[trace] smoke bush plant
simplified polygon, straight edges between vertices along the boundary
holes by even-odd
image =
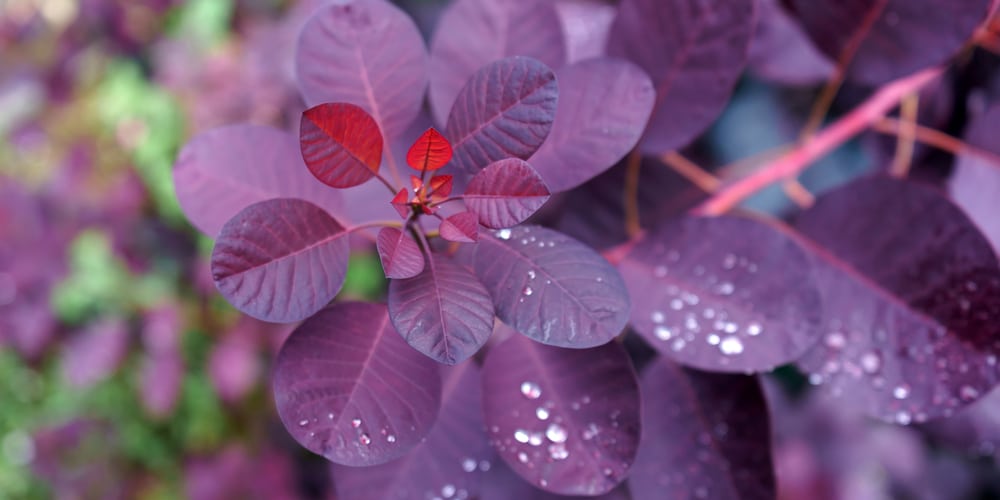
[[[294,56],[297,81],[306,105],[297,135],[257,125],[234,125],[199,134],[181,151],[175,171],[178,199],[194,226],[216,238],[212,274],[221,293],[242,312],[270,322],[301,322],[277,357],[273,383],[278,412],[289,433],[304,447],[333,461],[338,498],[512,498],[532,485],[555,494],[642,498],[774,498],[768,407],[756,375],[794,362],[817,392],[867,416],[902,425],[945,418],[982,397],[997,383],[1000,323],[1000,267],[996,258],[995,197],[970,185],[999,182],[984,124],[970,128],[971,146],[925,133],[914,97],[956,82],[941,75],[972,40],[988,39],[989,0],[786,0],[623,0],[617,5],[588,1],[458,0],[441,13],[428,55],[422,36],[405,12],[384,0],[323,2],[302,28]],[[828,79],[800,141],[748,174],[718,179],[676,152],[699,138],[723,110],[747,63],[757,75],[791,85]],[[900,140],[888,171],[859,178],[813,198],[793,180],[814,161],[870,127],[897,130]],[[351,234],[373,239],[389,284],[386,304],[334,301],[346,274]],[[917,137],[963,155],[949,185],[954,201],[935,185],[907,179]],[[776,182],[784,182],[803,208],[783,219],[734,210],[744,199]],[[823,129],[817,128],[839,85],[871,86],[870,96]],[[631,351],[615,338],[635,334],[658,353],[637,379]],[[658,158],[688,179],[660,183]],[[432,119],[422,115],[426,90]],[[887,118],[902,101],[901,119]],[[399,218],[382,218],[391,206]]]

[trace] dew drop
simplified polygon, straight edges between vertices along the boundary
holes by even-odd
[[[721,340],[719,336],[715,334],[711,334],[706,337],[707,342],[711,345],[717,345],[719,344]]]
[[[738,330],[738,325],[735,323],[730,322],[725,325],[723,329],[726,333],[735,334]]]
[[[737,261],[737,257],[732,254],[728,254],[724,257],[722,265],[724,269],[729,270],[733,269],[736,265]]]
[[[533,446],[540,446],[543,441],[543,434],[539,432],[537,433],[531,433],[529,437],[529,444]]]
[[[598,426],[594,423],[589,423],[586,429],[583,431],[582,436],[584,440],[591,440],[599,434],[599,430]]]
[[[910,392],[909,387],[905,385],[896,386],[893,390],[893,396],[897,399],[904,399],[908,397]]]
[[[521,383],[520,390],[522,395],[529,399],[538,399],[541,394],[541,390],[538,384],[534,382],[526,381]]]
[[[442,497],[446,498],[450,498],[454,496],[456,492],[456,486],[449,484],[444,485],[441,490]]]
[[[724,282],[720,284],[716,287],[717,293],[723,295],[730,295],[735,291],[735,286],[730,282]]]
[[[510,229],[501,229],[496,232],[497,237],[503,240],[509,240],[511,236],[511,232],[512,233]]]
[[[860,359],[861,366],[864,371],[870,374],[878,372],[881,366],[881,359],[879,355],[873,352],[865,352]]]
[[[569,455],[568,451],[563,443],[556,443],[549,446],[548,450],[550,455],[552,459],[557,460],[562,460],[567,459]]]
[[[396,438],[393,434],[389,434],[386,438],[386,440],[390,443],[394,443],[396,442]]]
[[[491,462],[487,460],[483,460],[479,462],[479,468],[480,470],[485,472],[490,470],[491,466]]]
[[[527,453],[523,452],[519,452],[517,455],[518,461],[522,463],[527,463],[528,459]]]
[[[755,323],[750,323],[747,327],[747,334],[751,336],[756,336],[762,333],[763,329],[759,323],[753,322]]]
[[[304,427],[308,425],[309,424],[309,420],[307,419],[303,419],[297,422],[300,427]]]
[[[681,338],[676,338],[678,339],[675,339],[671,346],[672,350],[676,351],[680,351],[683,350],[686,344],[685,340]]]
[[[359,428],[362,422],[360,418],[354,418],[353,420],[352,418],[351,424],[353,428]]]
[[[566,431],[563,427],[555,423],[549,425],[546,431],[546,437],[550,440],[557,443],[561,443],[566,441],[567,437]]]
[[[335,416],[335,414],[331,412],[330,414],[329,412],[327,416],[329,420],[334,420]]]
[[[827,346],[831,348],[838,349],[843,348],[846,342],[846,340],[843,334],[839,332],[833,332],[826,337],[825,341]]]
[[[970,401],[976,399],[979,395],[979,391],[971,386],[965,385],[960,388],[960,396],[965,400]]]
[[[536,409],[536,417],[540,420],[547,420],[550,415],[549,410],[543,407],[540,407]]]
[[[895,421],[902,425],[908,425],[912,420],[911,416],[908,412],[904,411],[899,411],[895,416]]]
[[[823,376],[817,373],[813,373],[809,375],[808,379],[810,384],[814,386],[822,384],[823,380]]]
[[[660,325],[654,329],[654,335],[661,340],[667,340],[672,337],[672,333],[670,329],[664,326]]]
[[[361,444],[365,445],[369,445],[371,443],[371,439],[370,437],[367,433],[363,433],[359,436],[359,440]]]
[[[715,310],[711,308],[706,308],[703,312],[702,314],[705,319],[713,319],[715,316]]]
[[[683,301],[679,299],[675,299],[671,300],[670,305],[671,309],[675,310],[679,310],[683,309],[684,305]]]
[[[528,277],[533,280],[534,279],[536,278],[536,272],[533,270],[528,270],[527,273]]]
[[[529,296],[533,294],[533,289],[529,286],[525,286],[522,292],[525,296]]]
[[[466,472],[472,472],[476,470],[477,465],[475,460],[471,458],[466,458],[462,460],[462,469]]]
[[[721,352],[726,355],[736,355],[743,352],[744,347],[741,341],[736,337],[727,337],[720,343],[719,347]]]
[[[696,319],[692,316],[688,316],[685,320],[685,328],[694,331],[698,331],[699,325]]]
[[[665,317],[663,313],[659,311],[654,311],[651,315],[651,320],[655,323],[662,323],[665,319]]]
[[[526,430],[521,429],[517,429],[514,433],[514,437],[517,442],[522,443],[527,443],[529,440],[529,435]]]

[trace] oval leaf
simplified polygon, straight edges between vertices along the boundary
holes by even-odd
[[[338,464],[357,466],[378,465],[404,455],[421,442],[435,421],[441,398],[441,378],[436,364],[413,351],[393,329],[385,305],[366,303],[339,303],[324,309],[298,327],[286,341],[276,359],[273,380],[277,410],[286,429],[302,446]]]
[[[474,176],[467,185],[463,199],[468,209],[478,215],[479,222],[486,227],[495,228],[505,228],[519,224],[536,212],[548,200],[550,193],[543,180],[528,163],[515,157],[494,162]]]
[[[474,213],[465,211],[457,213],[445,219],[440,225],[439,230],[441,237],[449,241],[464,243],[472,243],[478,241],[478,218]]]
[[[604,344],[622,332],[629,315],[629,300],[625,285],[615,269],[600,255],[573,239],[550,229],[536,226],[521,226],[482,235],[475,254],[474,271],[493,297],[499,318],[519,332],[539,342],[560,347],[585,348]]]
[[[292,322],[304,319],[322,308],[336,296],[344,281],[349,255],[348,234],[340,224],[320,208],[306,201],[291,199],[273,199],[254,204],[240,212],[223,226],[212,253],[211,268],[216,285],[224,297],[239,310],[258,319],[275,322]]]
[[[297,142],[292,134],[269,127],[257,125],[232,125],[205,131],[193,137],[182,149],[173,170],[173,177],[177,198],[184,213],[194,226],[210,237],[215,237],[226,222],[241,210],[257,202],[279,197],[298,198],[312,202],[333,215],[342,212],[341,194],[331,190],[310,174],[302,160]]]
[[[441,15],[431,43],[429,100],[436,123],[445,124],[460,91],[472,75],[483,66],[505,57],[521,55],[534,58],[553,68],[561,67],[566,61],[563,34],[552,2],[545,0],[457,0],[449,5]]]
[[[301,154],[310,172],[323,183],[336,188],[347,188],[361,184],[373,177],[378,171],[382,156],[383,140],[377,124],[371,116],[358,106],[346,103],[327,103],[310,108],[303,113],[300,126],[300,138]]]
[[[325,6],[316,11],[305,25],[299,38],[295,59],[297,81],[308,106],[329,102],[349,102],[359,105],[372,115],[385,134],[391,138],[399,137],[419,113],[427,83],[427,56],[422,36],[409,16],[393,4],[384,0],[349,0]]]
[[[628,355],[620,344],[613,342],[593,349],[571,350],[542,345],[519,335],[513,335],[490,351],[483,368],[484,412],[492,444],[506,463],[529,482],[545,490],[566,495],[598,495],[610,491],[625,478],[635,458],[640,432],[638,383]]]
[[[451,498],[479,498],[484,475],[491,467],[492,451],[488,443],[482,413],[482,399],[479,368],[473,360],[445,370],[440,415],[425,440],[402,458],[382,465],[371,467],[334,466],[333,470],[338,500],[367,500],[375,498],[388,498],[402,500],[425,500],[430,497]]]
[[[949,192],[954,201],[967,213],[991,242],[995,250],[1000,254],[1000,218],[996,216],[998,211],[997,202],[1000,198],[1000,164],[969,154],[962,154],[956,159],[955,168],[948,184]],[[965,134],[965,140],[970,145],[1000,156],[1000,146],[996,139],[996,132],[1000,126],[1000,106],[994,106],[970,124]]]
[[[526,159],[536,151],[548,135],[555,117],[558,98],[558,88],[555,75],[549,68],[537,60],[526,57],[510,57],[490,64],[478,70],[460,91],[448,119],[445,135],[453,147],[455,166],[470,173],[475,173],[496,161],[511,157]]]
[[[433,255],[420,275],[410,279],[390,281],[388,295],[388,305],[393,324],[407,342],[415,349],[441,363],[452,365],[464,360],[477,352],[487,340],[493,329],[494,309],[488,292],[470,271],[443,256]]]
[[[608,54],[626,58],[636,63],[649,74],[656,89],[657,99],[641,148],[649,154],[660,155],[686,145],[709,126],[723,110],[746,63],[749,44],[754,30],[755,4],[753,0],[678,0],[666,2],[659,0],[623,0],[609,36]]]
[[[817,0],[788,0],[805,29],[821,51],[834,60],[840,60],[846,50],[854,51],[846,74],[850,80],[864,84],[879,85],[929,67],[943,63],[958,53],[985,19],[992,0],[892,0],[870,1]]]
[[[450,144],[438,131],[433,128],[429,128],[417,139],[408,151],[406,156],[408,164],[413,168],[419,171],[432,170],[437,170],[445,166],[451,159],[453,152]]]
[[[776,483],[771,454],[770,425],[767,406],[760,385],[754,376],[715,374],[682,368],[661,357],[647,368],[642,377],[642,439],[628,485],[635,500],[658,500],[664,498],[686,498],[764,500],[776,498]]]
[[[752,72],[757,76],[779,83],[806,85],[821,83],[831,77],[835,69],[833,62],[819,51],[805,33],[800,25],[783,7],[780,0],[758,0],[758,23],[750,48],[748,64]]]
[[[823,340],[799,362],[825,394],[840,398],[841,404],[853,406],[872,416],[901,424],[949,415],[987,393],[999,381],[996,360],[1000,353],[1000,266],[990,245],[964,213],[932,188],[912,182],[879,177],[858,180],[821,196],[812,208],[801,214],[795,225],[821,248],[815,251],[817,281],[823,291],[824,309]]]
[[[399,229],[392,227],[385,227],[378,232],[376,243],[377,248],[386,278],[397,279],[410,278],[419,274],[424,268],[424,256],[418,244],[408,235]]]
[[[642,134],[651,113],[656,96],[649,77],[638,67],[625,61],[608,58],[600,58],[583,61],[560,69],[556,74],[560,84],[558,109],[551,133],[541,147],[531,158],[531,163],[554,193],[576,187],[611,167],[620,160],[635,146]]]
[[[747,217],[728,216],[704,218],[686,216],[660,225],[631,250],[619,266],[633,300],[631,324],[657,350],[680,363],[705,370],[736,372],[769,370],[778,365],[794,361],[814,345],[820,337],[821,299],[814,280],[810,258],[796,242],[776,226]]]

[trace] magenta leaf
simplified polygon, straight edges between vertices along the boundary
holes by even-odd
[[[633,301],[631,324],[658,351],[680,363],[705,370],[733,372],[765,371],[798,358],[815,344],[820,337],[821,298],[814,280],[809,256],[787,232],[776,225],[749,217],[727,216],[708,218],[684,216],[658,226],[631,250],[619,266]]]
[[[305,319],[323,307],[335,297],[343,284],[349,255],[348,234],[338,222],[317,206],[305,201],[292,199],[274,199],[257,203],[243,210],[225,224],[216,241],[211,260],[213,278],[221,294],[239,310],[258,319],[274,322],[291,322]]]
[[[427,57],[423,39],[413,22],[402,10],[385,0],[348,0],[323,6],[306,23],[300,36],[295,59],[298,81],[307,105],[311,106],[327,102],[350,102],[362,107],[373,116],[384,134],[391,139],[399,136],[420,112],[427,83]]]
[[[480,498],[482,478],[492,466],[493,453],[488,443],[482,413],[482,397],[480,383],[480,370],[473,360],[445,370],[440,415],[424,441],[400,459],[375,467],[355,467],[333,466],[333,474],[339,500],[366,500],[377,498],[424,500],[428,498]]]
[[[180,152],[174,168],[173,175],[177,198],[187,218],[202,232],[212,237],[216,236],[226,221],[251,204],[273,198],[283,197],[303,199],[316,204],[331,214],[337,215],[343,210],[340,195],[327,187],[310,174],[302,159],[296,139],[292,134],[269,127],[256,125],[234,125],[202,132],[191,139]]]
[[[585,348],[604,344],[619,334],[627,322],[629,314],[629,299],[625,285],[615,269],[601,256],[588,247],[556,231],[538,226],[521,226],[482,235],[475,256],[474,271],[493,297],[498,317],[519,332],[541,343],[562,347]]]
[[[514,56],[532,57],[553,68],[561,67],[566,61],[563,33],[552,2],[545,0],[457,0],[449,5],[442,13],[431,42],[429,99],[435,122],[445,124],[460,91],[469,79],[483,66],[505,57]]]
[[[755,13],[754,0],[624,0],[611,30],[608,43],[608,54],[632,60],[645,70],[652,79],[657,95],[656,104],[641,147],[645,153],[660,155],[687,145],[716,119],[723,109],[746,63],[749,44],[754,30]]]
[[[985,19],[992,0],[788,0],[806,31],[821,51],[833,60],[839,60],[846,51],[854,51],[848,67],[848,78],[859,83],[878,85],[928,67],[935,66],[945,62],[962,50],[977,28]]]
[[[445,135],[454,150],[453,163],[458,169],[474,173],[499,160],[511,157],[526,159],[536,151],[548,135],[555,117],[558,98],[558,86],[554,72],[538,60],[527,57],[510,57],[492,63],[478,70],[468,81],[459,93],[449,115]]]
[[[122,319],[117,317],[107,317],[90,324],[83,328],[65,342],[61,351],[61,371],[64,379],[72,387],[79,389],[88,388],[104,380],[117,370],[128,354],[129,330],[128,324]]]
[[[821,83],[831,77],[835,68],[834,63],[814,46],[802,27],[782,6],[780,0],[757,0],[759,17],[756,30],[750,48],[748,66],[755,75],[777,83],[783,83],[805,85]]]
[[[392,227],[385,227],[378,232],[376,243],[379,256],[386,277],[394,279],[410,278],[420,274],[424,267],[424,256],[418,244],[410,236],[399,229]]]
[[[450,216],[441,222],[439,229],[440,234],[443,239],[450,241],[464,243],[472,243],[478,241],[478,217],[473,212],[463,211]]]
[[[467,208],[478,216],[479,223],[489,228],[505,228],[517,225],[525,220],[538,210],[548,199],[551,194],[539,174],[525,161],[515,158],[508,158],[494,162],[479,172],[468,182],[463,199]]]
[[[169,416],[173,411],[176,405],[185,371],[183,361],[179,352],[172,350],[153,354],[148,354],[144,357],[140,374],[140,397],[145,408],[154,418],[161,418]]]
[[[1000,254],[1000,219],[997,215],[998,210],[997,202],[1000,197],[1000,165],[978,156],[963,154],[957,158],[954,170],[948,184],[948,190],[954,202],[962,208],[991,242],[995,250]],[[1000,106],[994,106],[973,121],[966,131],[964,139],[970,145],[1000,156],[1000,147],[996,139],[996,132],[1000,126]]]
[[[598,0],[570,0],[555,2],[555,8],[560,20],[566,42],[567,62],[573,63],[591,58],[604,56],[609,32],[618,9],[617,5]]]
[[[382,160],[383,139],[378,126],[372,117],[360,107],[347,103],[327,103],[315,106],[303,112],[300,123],[300,139],[301,155],[311,173],[323,183],[336,188],[347,188],[362,184],[377,174]]]
[[[628,355],[619,343],[612,342],[596,348],[582,350],[566,349],[543,345],[519,335],[514,335],[490,350],[483,367],[484,410],[492,444],[506,463],[529,482],[545,490],[564,495],[598,495],[610,491],[624,480],[635,458],[640,432],[640,409],[638,383]]]
[[[390,281],[388,295],[388,308],[393,325],[413,348],[441,363],[453,365],[466,359],[477,352],[487,340],[493,329],[494,309],[489,293],[470,271],[444,256],[432,255],[423,272],[414,278]]]
[[[666,498],[701,498],[713,500],[766,500],[776,498],[776,484],[771,455],[770,425],[767,406],[760,385],[754,376],[707,373],[681,367],[661,357],[645,370],[642,377],[642,439],[628,483],[634,500],[650,500]]]
[[[381,464],[405,455],[422,441],[437,417],[441,394],[441,380],[437,365],[407,346],[393,329],[385,305],[352,302],[334,304],[308,319],[291,334],[278,354],[273,380],[277,410],[286,429],[301,445],[335,463],[353,466],[367,466]]]
[[[653,107],[656,95],[648,76],[638,67],[625,61],[609,58],[598,58],[584,61],[562,68],[556,73],[560,86],[559,105],[551,133],[541,147],[531,158],[531,163],[554,193],[576,187],[611,167],[625,156],[636,144],[641,137]]]
[[[815,271],[824,301],[823,339],[798,362],[822,392],[839,400],[839,404],[854,407],[872,416],[888,421],[904,424],[950,415],[988,392],[998,381],[996,362],[1000,352],[1000,266],[990,245],[964,213],[932,188],[913,182],[870,176],[822,195],[813,207],[799,215],[796,226],[822,248],[815,249]]]

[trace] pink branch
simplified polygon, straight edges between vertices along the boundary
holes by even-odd
[[[717,215],[727,212],[745,199],[771,184],[797,175],[817,160],[846,142],[882,118],[897,105],[904,96],[918,90],[938,77],[943,71],[938,68],[931,68],[894,81],[886,85],[859,106],[817,134],[754,173],[723,188],[710,198],[694,209],[692,213],[703,215]]]

